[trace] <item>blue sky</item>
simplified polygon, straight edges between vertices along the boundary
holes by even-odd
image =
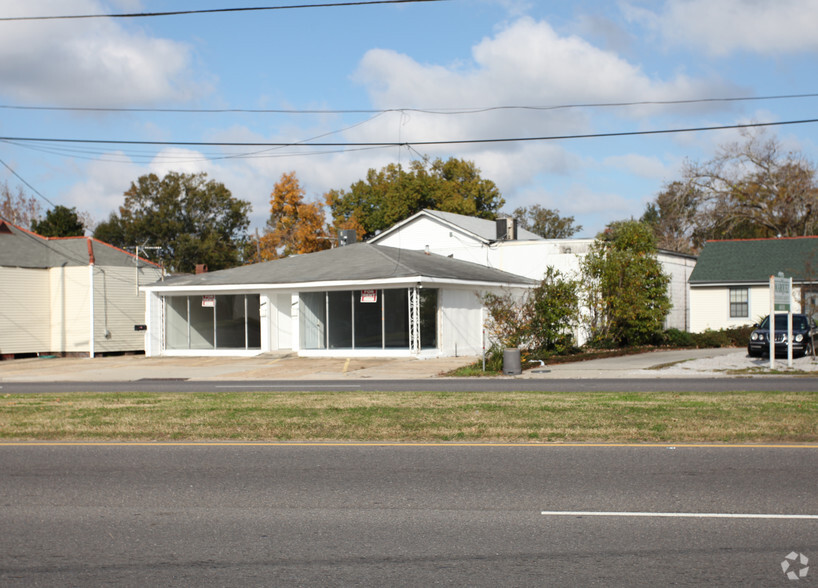
[[[709,0],[536,2],[521,0],[451,0],[446,2],[245,12],[147,18],[0,22],[0,137],[188,142],[406,142],[413,147],[249,147],[76,144],[0,140],[0,159],[52,203],[73,206],[102,221],[123,202],[123,193],[141,174],[204,171],[253,206],[252,226],[262,228],[269,213],[269,194],[283,173],[295,171],[311,201],[364,177],[368,169],[425,156],[474,160],[486,178],[495,180],[506,201],[505,211],[536,203],[574,217],[585,228],[578,236],[593,236],[611,221],[640,216],[665,183],[679,178],[684,162],[711,159],[721,144],[742,139],[737,130],[630,137],[421,146],[419,142],[628,132],[818,118],[818,98],[542,109],[557,106],[752,97],[818,93],[818,37],[814,33],[818,4],[812,0]],[[0,17],[134,12],[299,4],[277,1],[176,0],[172,3],[145,0],[6,0],[0,7]],[[816,123],[770,128],[785,149],[799,151],[816,162]],[[258,109],[300,111],[289,113],[86,112],[11,108],[32,106],[131,109]],[[0,180],[15,188],[22,182],[1,165]],[[458,111],[509,106],[539,107],[464,113]]]

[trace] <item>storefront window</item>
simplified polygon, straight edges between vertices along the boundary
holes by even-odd
[[[301,294],[301,316],[300,320],[301,346],[304,349],[408,349],[410,336],[409,290],[404,289],[307,292]],[[422,289],[420,293],[420,322],[422,347],[428,349],[437,348],[437,289]]]
[[[165,298],[165,345],[167,349],[174,350],[190,349],[205,350],[232,349],[261,349],[260,320],[260,295],[200,295],[198,296],[171,296]]]

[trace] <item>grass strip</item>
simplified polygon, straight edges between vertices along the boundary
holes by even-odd
[[[0,396],[0,440],[26,440],[203,441],[207,440],[286,441],[392,441],[599,442],[818,442],[818,392],[786,392],[688,393],[668,392],[624,393],[474,392],[464,393],[416,392],[248,392],[240,393],[128,393],[8,394]]]

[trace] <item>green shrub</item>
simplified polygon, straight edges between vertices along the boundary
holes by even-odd
[[[694,347],[695,345],[694,339],[691,333],[674,328],[665,330],[662,335],[660,344],[673,347]]]
[[[728,347],[732,346],[731,340],[724,330],[717,331],[709,329],[701,333],[691,333],[693,341],[696,347],[703,348],[715,348]]]

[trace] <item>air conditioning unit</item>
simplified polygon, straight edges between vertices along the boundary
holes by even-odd
[[[503,240],[516,240],[518,233],[518,223],[516,219],[512,218],[500,218],[496,220],[496,238],[498,241]]]

